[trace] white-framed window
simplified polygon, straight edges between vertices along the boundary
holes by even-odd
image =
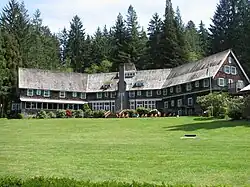
[[[176,92],[179,93],[181,92],[181,85],[177,85],[176,88]]]
[[[226,74],[230,74],[230,66],[226,65],[224,67],[224,71]]]
[[[104,103],[94,102],[96,103],[92,103],[92,110],[98,111],[99,110],[104,110]],[[100,93],[101,93],[101,92],[100,91]]]
[[[237,83],[237,88],[240,89],[244,88],[245,84],[244,86],[244,81],[242,80],[238,80]]]
[[[43,96],[46,97],[50,97],[50,90],[44,90],[44,92]]]
[[[167,88],[165,89],[163,89],[163,95],[166,96],[167,94]]]
[[[228,58],[228,62],[230,65],[233,61],[233,59],[230,55]]]
[[[104,97],[107,97],[105,98],[109,97],[109,92],[104,92]]]
[[[168,101],[165,101],[164,104],[164,108],[168,109]]]
[[[204,79],[203,82],[203,87],[209,87],[209,79]]]
[[[156,107],[156,102],[154,101],[144,101],[144,107],[148,109],[155,109],[156,108],[155,105]]]
[[[192,89],[192,84],[191,83],[187,83],[186,86],[186,90],[189,91]]]
[[[134,101],[130,101],[130,109],[134,110],[135,108],[135,102]]]
[[[101,99],[102,97],[102,92],[98,92],[96,93],[97,99]]]
[[[188,99],[188,106],[192,106],[193,104],[193,98],[191,97],[189,98]]]
[[[27,89],[27,96],[33,96],[33,90],[31,89]]]
[[[136,108],[143,107],[143,101],[137,101],[136,104]]]
[[[136,97],[135,96],[135,91],[130,91],[129,93],[129,97],[132,98]]]
[[[173,100],[171,100],[171,107],[174,107],[175,105],[175,101]]]
[[[64,91],[60,91],[59,94],[60,99],[61,98],[65,98],[66,97],[66,93]]]
[[[223,78],[218,78],[218,85],[222,87],[225,86],[225,79]]]
[[[151,97],[152,95],[152,90],[148,90],[150,91],[146,91],[146,95],[147,97]]]
[[[195,86],[197,89],[200,85],[199,86],[199,81],[195,81]]]
[[[231,73],[232,75],[236,75],[237,73],[236,67],[232,66],[231,67]]]
[[[111,98],[115,98],[116,96],[116,92],[111,92]]]
[[[177,102],[177,107],[181,107],[182,105],[182,99],[178,99]]]
[[[15,111],[20,110],[20,104],[18,103],[12,103],[12,111]]]
[[[40,96],[41,94],[41,90],[36,90],[36,95]]]
[[[81,93],[80,98],[82,99],[86,99],[86,93]]]
[[[157,90],[157,95],[161,95],[161,90]]]
[[[173,87],[170,87],[170,93],[173,93]]]
[[[137,96],[141,96],[142,94],[140,90],[137,91]]]
[[[72,97],[75,97],[73,98],[77,97],[77,92],[72,92]]]

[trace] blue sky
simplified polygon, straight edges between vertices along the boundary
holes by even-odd
[[[136,11],[138,16],[140,25],[146,29],[148,27],[148,23],[153,14],[157,12],[162,16],[164,13],[165,4],[165,0],[24,0],[26,7],[29,11],[29,14],[32,15],[36,9],[40,9],[44,25],[48,25],[53,32],[59,32],[64,27],[69,28],[69,23],[74,15],[80,16],[83,22],[84,27],[87,33],[91,34],[95,32],[95,31],[98,26],[103,27],[105,24],[109,27],[114,25],[117,16],[120,11],[125,18],[128,8],[131,3]],[[198,25],[201,20],[203,20],[207,27],[211,23],[211,19],[213,15],[219,0],[172,0],[174,9],[179,6],[183,20],[186,24],[188,20],[192,20]],[[8,0],[0,0],[0,8],[2,9],[8,2]]]

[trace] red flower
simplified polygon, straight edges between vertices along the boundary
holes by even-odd
[[[66,116],[68,117],[72,117],[72,111],[70,110],[66,110]]]

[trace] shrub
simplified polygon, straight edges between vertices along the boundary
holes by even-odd
[[[136,109],[136,112],[141,116],[142,115],[149,114],[150,111],[147,109],[143,107],[140,107]]]
[[[17,119],[24,119],[24,114],[20,113],[17,114]]]
[[[238,120],[242,118],[243,114],[243,108],[244,100],[240,98],[234,98],[230,100],[228,104],[228,109],[227,113],[228,117],[234,119],[234,120]]]
[[[46,119],[48,117],[45,111],[43,110],[41,110],[37,113],[36,118],[41,119]]]
[[[244,101],[244,102],[242,110],[242,115],[244,119],[250,119],[250,96],[249,96],[245,98]]]
[[[105,111],[104,110],[100,110],[98,111],[93,111],[93,117],[96,118],[104,118]]]
[[[159,113],[160,112],[156,109],[154,109],[149,112],[150,116],[152,113],[154,115]]]
[[[87,103],[83,105],[83,111],[86,112],[87,110],[91,110],[88,104]]]
[[[128,113],[129,117],[134,117],[134,116],[136,113],[136,111],[131,109],[128,109],[124,111],[124,114],[127,115]]]
[[[84,117],[84,113],[83,110],[74,110],[72,113],[75,118],[83,118]]]
[[[53,112],[51,111],[47,113],[47,117],[50,118],[56,118],[56,114]]]
[[[86,110],[84,112],[84,117],[87,118],[92,118],[93,116],[93,111],[90,109]]]
[[[64,110],[57,110],[56,113],[56,118],[65,118],[66,116],[66,111]]]

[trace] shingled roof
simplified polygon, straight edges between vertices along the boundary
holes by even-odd
[[[124,79],[127,84],[127,90],[148,90],[159,89],[173,86],[189,82],[211,77],[215,75],[230,52],[230,49],[213,55],[196,62],[184,64],[184,65],[171,69],[164,69],[146,70],[136,71],[135,65],[130,63],[125,64],[125,71],[129,72],[132,71],[136,72],[134,77]],[[118,84],[119,79],[117,79],[117,72],[105,73],[90,74],[74,73],[69,73],[37,69],[33,69],[19,68],[19,88],[30,89],[46,89],[60,91],[89,92],[116,91],[118,88],[117,84]],[[135,84],[137,82],[142,82],[144,86],[140,87],[136,87]],[[109,85],[107,89],[103,89],[103,85]]]

